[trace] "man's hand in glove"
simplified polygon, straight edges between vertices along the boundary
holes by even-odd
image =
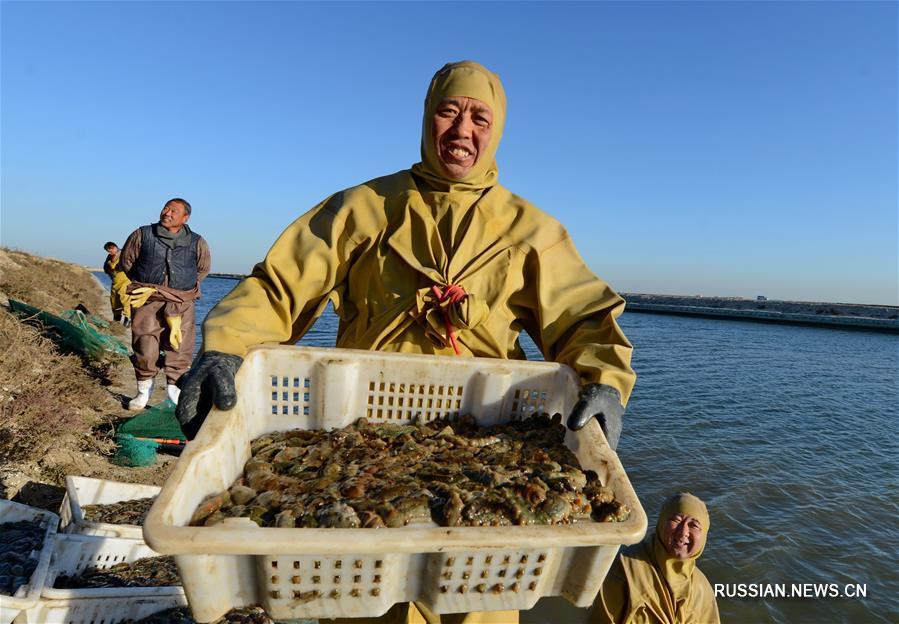
[[[585,426],[591,418],[596,417],[612,449],[616,449],[622,427],[622,417],[625,410],[621,403],[621,398],[618,390],[610,386],[599,384],[588,384],[583,387],[580,399],[574,408],[568,420],[568,427],[572,430],[578,430]]]
[[[166,316],[165,319],[169,329],[169,343],[172,349],[178,350],[182,341],[182,329],[181,324],[182,320],[182,316]]]
[[[129,296],[130,301],[129,302],[132,309],[137,308],[145,304],[151,295],[152,295],[158,291],[154,288],[150,287],[137,287],[130,291]]]
[[[209,412],[213,404],[219,409],[228,410],[234,407],[237,399],[234,378],[243,361],[240,356],[213,351],[207,351],[200,355],[189,370],[179,382],[181,392],[176,411],[176,415],[187,438],[193,439]]]

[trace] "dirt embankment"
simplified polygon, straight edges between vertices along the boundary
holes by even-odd
[[[129,416],[124,404],[135,391],[133,371],[126,357],[111,355],[100,363],[61,352],[49,332],[37,325],[25,322],[10,312],[7,302],[10,297],[57,315],[80,304],[95,314],[111,319],[108,294],[86,268],[0,247],[0,497],[56,511],[64,495],[65,475],[79,475],[127,482],[162,484],[169,473],[175,458],[160,454],[155,465],[145,468],[126,468],[110,463],[116,448],[112,436],[116,423]],[[130,344],[129,331],[112,322],[109,332]],[[164,391],[158,390],[150,404],[163,401]]]

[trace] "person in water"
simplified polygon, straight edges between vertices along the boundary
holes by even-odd
[[[713,590],[708,580],[696,565],[706,543],[709,527],[709,514],[703,501],[689,493],[678,493],[667,499],[663,504],[655,531],[642,542],[624,549],[614,563],[591,610],[589,624],[718,624],[720,620]]]

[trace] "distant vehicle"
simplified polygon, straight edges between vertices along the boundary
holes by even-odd
[[[766,296],[762,295],[758,295],[756,298],[757,301],[766,301],[768,300]]]

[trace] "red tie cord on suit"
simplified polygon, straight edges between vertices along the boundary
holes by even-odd
[[[452,304],[458,303],[466,298],[467,294],[461,286],[451,284],[447,286],[442,290],[435,284],[430,288],[440,303],[448,301]],[[446,308],[441,306],[441,310],[445,323],[447,331],[447,335],[456,355],[460,355],[460,351],[458,347],[451,322]]]

